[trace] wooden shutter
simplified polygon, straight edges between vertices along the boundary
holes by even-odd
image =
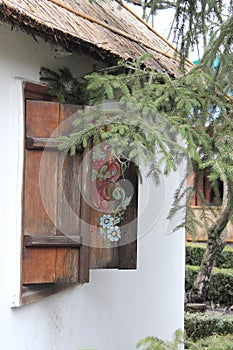
[[[83,185],[80,181],[87,180],[87,176],[78,177],[78,173],[83,154],[79,152],[72,158],[68,153],[64,160],[64,154],[58,150],[56,137],[71,130],[64,130],[63,122],[77,111],[78,106],[62,105],[57,102],[37,101],[26,100],[26,109],[25,172],[23,212],[23,230],[24,244],[22,278],[24,285],[67,285],[79,282],[87,282],[89,274],[89,248],[82,246],[82,237],[79,217],[83,216],[88,221],[88,208],[81,205],[81,198],[80,189]],[[69,204],[71,211],[67,211],[65,203]],[[49,147],[44,147],[49,140]],[[73,211],[77,215],[70,215]],[[62,233],[58,228],[62,226]],[[43,166],[41,161],[43,155]]]
[[[101,237],[99,223],[100,217],[104,215],[103,211],[100,212],[92,207],[91,216],[92,229],[91,236],[91,242],[90,265],[92,269],[101,268],[135,269],[137,268],[137,224],[138,202],[138,179],[137,170],[134,164],[132,162],[124,173],[124,180],[129,181],[130,185],[133,189],[133,195],[129,204],[119,224],[117,224],[120,230],[121,238],[116,242],[109,242],[106,238]]]

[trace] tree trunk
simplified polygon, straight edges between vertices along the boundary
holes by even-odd
[[[224,196],[223,201],[222,210],[219,216],[215,222],[207,229],[208,237],[207,241],[207,245],[201,264],[200,269],[197,276],[193,286],[192,295],[192,301],[198,302],[202,302],[207,299],[211,275],[216,261],[216,259],[223,249],[225,245],[225,237],[224,232],[227,225],[232,215],[233,188],[232,184],[224,182]]]

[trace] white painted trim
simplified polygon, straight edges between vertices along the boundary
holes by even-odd
[[[17,155],[17,172],[16,195],[15,207],[16,215],[15,238],[16,242],[15,246],[14,263],[15,274],[12,276],[13,280],[13,292],[11,304],[11,307],[17,307],[21,305],[21,276],[22,262],[21,264],[22,254],[22,199],[23,181],[24,159],[24,94],[23,87],[24,79],[16,77],[15,80],[14,89],[13,93],[15,97],[16,105],[15,111],[17,111],[17,114],[14,119],[17,124],[17,131],[18,135],[17,140],[17,148],[15,151]]]

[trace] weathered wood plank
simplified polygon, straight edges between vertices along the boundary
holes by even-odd
[[[92,146],[92,140],[89,140],[88,144],[88,148],[84,151],[81,172],[82,170],[81,183],[81,187],[83,192],[81,194],[81,201],[80,216],[81,218],[80,227],[82,238],[83,245],[80,249],[80,265],[79,278],[79,282],[84,283],[89,282],[90,258],[90,239],[91,229],[90,220],[91,218],[90,197],[92,195],[91,190],[91,180],[92,158],[92,154],[91,150]],[[86,196],[83,194],[86,193]]]
[[[57,184],[57,152],[48,152],[25,150],[24,208],[23,221],[23,235],[39,235],[50,236],[56,234],[56,229],[54,224],[56,220]],[[25,247],[23,258],[23,284],[50,283],[54,283],[56,275],[56,248],[33,248]],[[31,137],[39,137],[48,138],[58,126],[59,114],[59,104],[40,101],[26,101],[26,136]]]
[[[103,240],[100,234],[98,225],[99,219],[102,214],[93,208],[91,212],[91,220],[93,227],[91,237],[91,244],[90,265],[92,269],[101,268],[135,269],[137,268],[137,219],[138,197],[138,179],[136,169],[133,163],[131,163],[124,173],[124,178],[130,182],[134,190],[133,197],[125,212],[120,224],[121,236],[120,240],[111,244],[111,248],[106,248]],[[132,194],[127,192],[127,181],[124,189],[127,196]],[[121,184],[123,187],[123,182]]]
[[[35,101],[28,100],[26,103],[26,137],[40,137],[45,138],[54,137],[54,138],[58,136],[58,128],[60,103],[56,102],[39,101]]]
[[[67,235],[74,235],[80,232],[80,193],[79,170],[82,157],[79,153],[72,157],[68,153],[64,158],[64,154],[58,154],[58,191],[57,214],[57,219],[56,223],[57,229],[57,233],[61,233]]]
[[[57,216],[56,221],[57,235],[61,233],[70,236],[72,234],[75,241],[75,235],[79,234],[80,230],[80,183],[79,172],[82,159],[82,153],[77,153],[72,158],[69,153],[58,153],[58,163],[57,206]],[[78,282],[80,265],[79,261],[80,255],[80,249],[71,249],[67,248],[65,249],[57,249],[56,270],[56,283],[70,282],[71,283]],[[60,105],[59,124],[59,135],[66,135],[70,133],[72,129],[72,122],[76,117],[78,106],[72,105]]]
[[[74,131],[73,122],[77,119],[83,118],[83,113],[84,107],[79,105],[63,104],[61,104],[60,107],[59,124],[59,128],[58,132],[59,136],[68,135],[72,132]]]
[[[78,284],[67,282],[69,283],[64,282],[66,283],[50,284],[44,284],[36,285],[38,284],[27,286],[28,285],[23,286],[22,291],[22,305],[23,305],[35,302],[43,298],[44,297],[57,293],[68,288],[76,286]]]
[[[56,269],[56,283],[73,283],[78,282],[79,270],[79,256],[80,250],[76,248],[69,248],[63,247],[65,248],[57,248]]]
[[[24,234],[35,235],[38,233],[48,235],[57,234],[54,225],[56,218],[56,205],[55,205],[57,198],[57,154],[54,152],[48,152],[34,151],[25,150],[25,173],[24,196],[24,214],[23,218]],[[44,161],[41,163],[42,153]]]
[[[25,162],[24,208],[23,225],[24,240],[23,273],[23,285],[42,285],[57,284],[65,286],[79,282],[87,282],[89,275],[89,247],[82,248],[80,233],[80,215],[88,219],[88,215],[84,207],[81,214],[81,198],[80,193],[82,174],[79,178],[80,165],[82,161],[82,148],[77,148],[77,154],[73,157],[58,150],[60,143],[56,138],[70,132],[71,123],[79,106],[63,106],[59,104],[41,101],[26,101],[26,139]],[[65,122],[71,117],[69,124]]]
[[[24,94],[25,100],[36,100],[53,101],[57,102],[57,98],[52,96],[50,93],[51,89],[51,88],[45,85],[40,85],[30,82],[25,82],[24,85]]]
[[[124,177],[130,181],[133,187],[134,191],[133,197],[129,206],[128,206],[123,218],[121,232],[122,230],[121,246],[118,248],[119,252],[119,264],[118,269],[137,269],[137,230],[138,218],[137,220],[138,212],[138,179],[136,166],[132,162],[126,170]]]
[[[56,140],[58,139],[48,138],[31,137],[27,137],[29,138],[26,138],[26,149],[31,150],[44,150],[45,146],[46,148],[46,150],[53,150],[58,151],[58,147],[61,145],[61,141]]]
[[[62,143],[62,141],[57,140],[59,139],[51,138],[47,138],[31,137],[27,137],[26,140],[26,149],[31,150],[42,150],[46,149],[46,151],[60,151],[59,148],[59,147]],[[83,151],[83,147],[80,145],[76,147],[76,152],[78,153],[82,153]]]
[[[24,248],[24,255],[23,260],[24,258],[23,273],[23,284],[51,283],[55,283],[55,276],[56,270],[55,272],[56,254],[56,248],[38,248],[40,249],[34,248]]]
[[[42,236],[44,235],[38,236],[40,235],[33,236],[29,235],[25,235],[24,238],[24,246],[29,247],[80,247],[81,243],[81,238],[79,235],[66,237],[67,236]]]

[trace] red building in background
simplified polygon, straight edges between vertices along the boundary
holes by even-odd
[[[193,187],[193,192],[189,204],[192,209],[194,214],[197,219],[201,222],[203,221],[203,206],[205,210],[205,216],[210,224],[218,217],[218,213],[221,209],[223,197],[223,184],[221,180],[218,180],[214,186],[211,183],[208,177],[208,171],[199,170],[198,172],[193,172],[188,178],[187,182],[187,186],[191,188]],[[197,241],[201,241],[205,242],[207,238],[206,228],[204,224],[203,227],[196,225],[196,232],[194,232],[195,240],[191,235],[186,234],[186,239],[189,241],[193,240]],[[229,243],[233,243],[233,224],[231,221],[227,226],[225,232],[226,241]]]

